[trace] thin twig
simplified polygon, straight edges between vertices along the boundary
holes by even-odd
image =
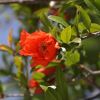
[[[88,72],[92,75],[100,75],[100,70],[98,71],[94,71],[83,65],[80,65],[80,69],[81,68]]]
[[[82,36],[81,35],[81,39],[83,39],[83,40],[87,38],[94,37],[94,36],[99,37],[100,35],[100,31],[96,32],[90,33],[88,35]]]
[[[19,93],[21,94],[5,94],[4,97],[23,97],[24,95],[24,93]]]
[[[4,0],[0,0],[0,4],[4,4],[17,3],[31,3],[29,4],[33,3],[31,4],[38,3],[48,3],[48,2],[52,0],[42,0],[43,1],[41,2],[41,0]]]
[[[6,97],[24,97],[26,95],[23,93],[14,93],[16,94],[13,93],[11,94],[1,94],[0,96],[0,100],[1,100]],[[31,97],[35,95],[31,94],[30,94]]]

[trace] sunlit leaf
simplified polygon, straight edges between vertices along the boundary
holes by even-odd
[[[100,25],[95,23],[92,23],[90,28],[90,32],[93,32],[100,31]]]
[[[47,91],[48,87],[49,86],[41,85],[39,86],[45,91]]]
[[[80,33],[83,33],[84,30],[86,30],[86,28],[82,22],[81,22],[79,23],[78,24],[78,29]]]
[[[53,21],[62,25],[66,27],[69,25],[67,23],[62,17],[56,16],[51,15],[47,17],[49,18],[49,19]]]
[[[13,49],[6,45],[0,45],[0,50],[8,52],[9,54],[13,54],[14,53]]]
[[[79,55],[78,51],[73,51],[75,52],[69,51],[67,51],[65,55],[66,59],[65,64],[67,65],[65,66],[70,66],[75,64],[79,62],[80,60],[80,53]]]
[[[64,43],[68,43],[70,41],[71,35],[71,26],[68,26],[68,27],[62,30],[61,35],[61,39]]]
[[[71,42],[81,44],[81,38],[76,38],[71,41]]]
[[[33,78],[37,80],[39,80],[45,77],[45,74],[44,74],[40,72],[34,72],[33,74]]]

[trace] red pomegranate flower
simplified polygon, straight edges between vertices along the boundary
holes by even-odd
[[[36,80],[32,79],[30,81],[29,79],[28,86],[30,88],[38,87],[39,85],[39,84]]]
[[[54,59],[55,59],[57,52],[59,48],[58,42],[56,40],[52,35],[42,31],[38,31],[34,32],[31,34],[27,33],[26,31],[22,31],[21,34],[20,41],[21,51],[20,49],[20,54],[26,56],[32,56],[32,64],[31,66],[33,67],[38,65],[42,65],[45,66],[51,61]]]

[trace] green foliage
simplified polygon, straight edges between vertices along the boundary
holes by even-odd
[[[33,78],[37,80],[40,80],[46,76],[42,73],[40,72],[34,72],[33,74]]]
[[[84,0],[88,7],[92,10],[98,13],[100,13],[100,11],[94,6],[96,5],[92,4],[94,3],[89,0]],[[92,1],[93,1],[94,0],[92,0]]]
[[[67,51],[65,55],[66,61],[65,62],[66,66],[71,66],[79,62],[80,60],[80,53],[79,55],[78,51]]]
[[[79,11],[84,24],[87,28],[89,30],[90,30],[91,22],[90,18],[86,11],[80,6],[77,6],[77,8]]]
[[[61,35],[61,39],[64,43],[68,43],[70,41],[71,37],[71,26],[68,26],[68,27],[62,30]]]
[[[68,94],[67,85],[65,80],[64,75],[59,65],[56,69],[57,69],[56,74],[56,86],[57,88],[56,89],[48,88],[48,89],[45,94],[45,100],[64,100],[68,99]]]
[[[8,53],[13,55],[14,51],[13,49],[6,45],[0,45],[0,50],[8,52]]]
[[[100,31],[100,25],[95,23],[91,23],[90,32],[95,32]]]
[[[22,57],[18,56],[15,56],[14,58],[14,62],[17,68],[23,68],[23,66]]]
[[[66,27],[69,25],[67,23],[62,17],[50,15],[49,17],[48,15],[48,19],[52,20],[53,21],[62,25]]]
[[[93,1],[95,2],[96,7],[100,10],[100,1],[98,0]]]

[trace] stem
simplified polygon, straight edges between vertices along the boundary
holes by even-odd
[[[42,3],[48,4],[49,1],[52,1],[50,0],[43,0],[41,3],[41,0],[0,0],[0,4],[4,4],[15,3],[22,3],[33,4]],[[43,2],[43,1],[44,1],[45,2]]]
[[[81,37],[82,41],[83,40],[87,38],[94,37],[94,36],[99,37],[100,35],[100,31],[92,33],[90,33],[87,35]]]
[[[87,67],[83,65],[80,65],[80,68],[83,69],[88,72],[92,75],[100,75],[100,70],[98,71],[93,71]]]

